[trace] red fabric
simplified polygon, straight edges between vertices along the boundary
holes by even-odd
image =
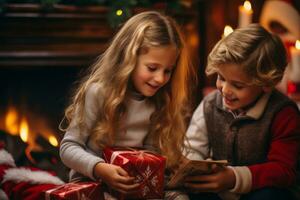
[[[163,198],[164,178],[164,174],[166,159],[159,155],[141,150],[136,150],[120,148],[112,148],[108,147],[103,150],[103,156],[106,162],[120,166],[128,172],[130,176],[135,177],[137,183],[141,183],[136,193],[126,195],[126,198],[151,199],[155,199]],[[125,198],[125,196],[117,196],[120,198]]]
[[[49,190],[44,192],[44,198],[41,199],[50,200],[80,200],[84,199],[95,200],[104,200],[104,195],[102,191],[102,188],[100,183],[92,182],[80,182],[76,183],[68,183]]]
[[[27,182],[13,183],[15,182],[7,181],[1,186],[9,198],[11,200],[39,200],[44,199],[44,197],[43,192],[47,190],[52,188],[57,187],[57,185],[49,184],[31,184]]]
[[[10,200],[21,200],[19,199],[26,200],[39,200],[44,199],[43,197],[43,193],[44,191],[52,188],[57,187],[57,185],[51,184],[34,184],[27,182],[23,181],[18,183],[11,181],[4,181],[6,182],[2,183],[1,187],[6,194]],[[3,177],[5,173],[5,170],[9,169],[14,167],[5,164],[1,164],[3,165],[0,165],[0,178],[1,182],[3,181]],[[32,170],[33,171],[40,171],[40,169],[35,168],[25,167]]]
[[[3,149],[4,149],[5,145],[6,144],[2,141],[0,141],[0,150]]]
[[[5,171],[12,168],[17,168],[6,164],[0,164],[0,178],[1,188],[6,194],[9,200],[39,200],[44,199],[43,192],[44,191],[52,188],[57,187],[57,185],[51,184],[34,184],[27,182],[23,181],[18,183],[11,181],[6,181],[2,183],[4,175],[5,175]],[[40,171],[40,169],[28,167],[25,167],[33,171]],[[1,149],[5,146],[0,146],[0,150]]]
[[[252,189],[257,189],[270,186],[275,187],[285,187],[289,186],[295,182],[296,178],[296,167],[298,155],[300,147],[300,117],[298,112],[293,107],[289,106],[282,109],[276,116],[273,122],[271,129],[272,138],[266,162],[264,163],[248,166],[252,174]]]

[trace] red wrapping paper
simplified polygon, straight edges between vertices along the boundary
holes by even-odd
[[[45,200],[104,200],[104,196],[101,185],[100,183],[92,182],[79,182],[75,183],[68,183],[49,190],[45,191]]]
[[[147,151],[128,148],[106,147],[103,151],[103,156],[106,162],[112,164],[117,165],[123,168],[130,176],[135,177],[135,182],[140,184],[136,192],[129,195],[125,195],[117,194],[118,199],[152,199],[163,198],[164,194],[164,173],[166,162],[166,158],[152,152]]]

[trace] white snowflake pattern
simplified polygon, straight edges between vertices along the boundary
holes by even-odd
[[[152,171],[149,165],[148,165],[144,173],[142,174],[146,177],[144,178],[149,178],[152,172]]]
[[[156,175],[152,177],[151,182],[152,186],[157,186],[158,181],[159,183],[157,175]]]
[[[148,186],[144,186],[146,187],[143,187],[142,195],[145,196],[150,192],[150,190]]]
[[[82,193],[80,199],[81,200],[91,200],[91,199],[87,197],[84,193]]]
[[[143,177],[141,175],[137,175],[136,177],[135,175],[134,183],[139,183],[143,181]]]

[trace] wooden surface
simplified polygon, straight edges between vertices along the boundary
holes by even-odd
[[[51,10],[45,11],[41,6],[33,5],[8,5],[0,18],[0,67],[24,67],[29,66],[33,67],[50,66],[71,66],[69,67],[89,65],[92,59],[94,59],[107,47],[109,39],[112,37],[113,31],[108,24],[106,18],[107,9],[103,7],[91,7],[79,8],[72,6],[56,6]]]
[[[73,67],[75,66],[86,67],[93,63],[94,59],[106,49],[115,31],[109,26],[107,18],[108,8],[99,6],[82,7],[68,6],[55,6],[51,9],[45,10],[45,8],[35,4],[7,4],[0,18],[0,67],[25,67],[29,66],[33,67],[50,66],[56,67],[59,66],[68,66]],[[191,25],[191,23],[197,23],[197,18],[193,12],[187,12],[182,15],[174,16],[183,24],[183,28],[188,36],[192,34],[198,37],[197,32],[196,25]],[[194,44],[191,46],[194,57],[196,60],[198,56],[197,52],[198,46]],[[140,12],[146,9],[140,8],[135,8],[132,13]]]

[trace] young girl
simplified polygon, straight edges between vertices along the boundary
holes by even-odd
[[[177,25],[174,20],[157,12],[149,11],[137,15],[128,20],[116,35],[107,49],[93,67],[89,76],[82,82],[75,95],[70,106],[66,109],[65,116],[69,123],[60,147],[60,155],[63,162],[71,168],[69,181],[82,180],[86,177],[95,181],[100,179],[112,188],[123,193],[131,193],[138,185],[133,183],[134,177],[129,177],[126,171],[117,166],[105,163],[101,155],[104,146],[143,147],[154,149],[163,155],[167,157],[167,168],[175,165],[181,154],[185,132],[185,117],[188,93],[187,82],[190,71],[185,44]]]
[[[220,169],[216,168],[214,173],[209,175],[201,175],[187,178],[185,186],[196,192],[208,192],[217,193],[224,199],[237,199],[242,195],[242,199],[273,199],[291,199],[286,188],[295,182],[296,176],[296,166],[300,141],[300,117],[296,104],[273,88],[280,81],[287,65],[284,46],[278,37],[269,33],[259,25],[254,24],[244,28],[238,29],[218,42],[209,56],[206,72],[210,74],[218,74],[216,85],[218,90],[205,97],[194,113],[187,132],[186,149],[188,159],[205,159],[211,155],[214,160],[226,159],[231,166]],[[213,199],[220,199],[216,194],[204,194]],[[200,198],[200,194],[191,196],[196,199]],[[228,189],[232,193],[224,193]]]

